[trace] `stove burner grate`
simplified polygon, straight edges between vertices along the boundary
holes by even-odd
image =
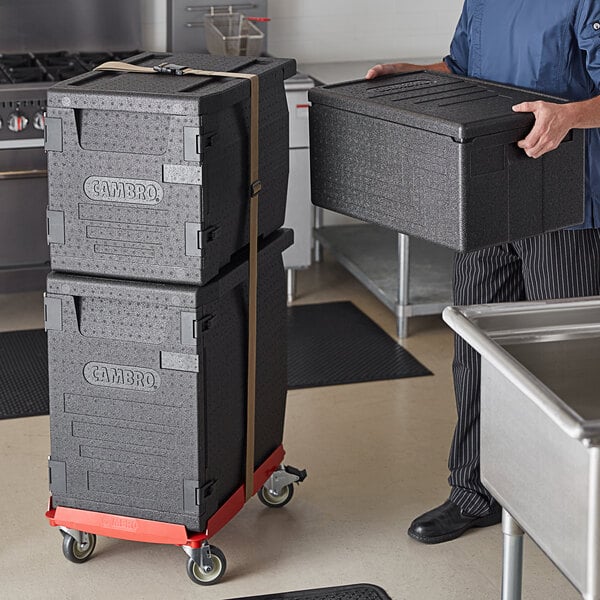
[[[18,54],[0,54],[0,63],[5,69],[16,68],[25,68],[38,67],[37,62],[33,55],[28,53]]]
[[[51,76],[43,69],[37,66],[33,66],[31,67],[26,67],[20,68],[12,67],[4,70],[5,72],[12,83],[27,83],[48,81],[52,81]]]
[[[84,73],[107,61],[114,60],[122,60],[140,52],[136,51],[70,53],[66,51],[34,54],[30,53],[14,54],[0,54],[0,84],[48,82],[62,81]]]
[[[79,61],[86,69],[90,70],[103,63],[111,60],[115,60],[115,56],[111,53],[105,52],[90,52],[86,53],[77,53],[76,57]]]

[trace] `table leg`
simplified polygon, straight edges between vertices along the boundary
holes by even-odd
[[[292,268],[287,268],[287,303],[290,304],[295,300],[296,294],[296,270]]]
[[[408,326],[407,309],[409,301],[409,236],[398,232],[397,248],[398,256],[398,287],[396,311],[397,327],[397,334],[400,339],[406,338],[408,334]]]
[[[323,209],[318,207],[313,207],[313,217],[314,229],[320,229],[323,225]],[[314,242],[314,261],[318,263],[322,262],[323,254],[322,245],[320,241],[315,239]]]
[[[502,595],[502,600],[521,600],[522,584],[523,538],[524,532],[519,525],[507,511],[503,508],[502,521],[502,528],[504,541],[503,550]]]

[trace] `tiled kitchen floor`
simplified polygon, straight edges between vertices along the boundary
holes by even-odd
[[[483,600],[500,598],[501,526],[470,532],[454,542],[433,546],[420,545],[405,534],[412,517],[444,500],[448,494],[446,460],[455,414],[451,380],[452,335],[438,317],[413,318],[404,346],[435,374],[430,377],[291,391],[288,397],[285,439],[286,462],[308,470],[309,475],[287,507],[279,510],[267,509],[255,497],[211,542],[220,547],[227,557],[228,569],[224,581],[213,587],[194,586],[185,573],[186,556],[180,548],[99,538],[94,557],[83,565],[72,564],[62,556],[60,532],[48,526],[44,516],[47,500],[48,417],[38,417],[0,421],[0,598],[10,600],[198,599],[219,600],[299,589],[366,582],[382,586],[394,600]],[[299,274],[297,303],[351,300],[393,336],[395,328],[394,316],[338,266],[327,261]],[[580,596],[535,545],[526,539],[523,600],[575,600]],[[0,331],[42,327],[41,294],[0,295]]]

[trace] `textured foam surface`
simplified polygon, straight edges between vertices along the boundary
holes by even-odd
[[[463,251],[514,240],[581,223],[584,215],[584,133],[579,130],[573,130],[559,148],[536,160],[530,158],[515,144],[527,135],[533,123],[532,114],[513,113],[510,106],[523,101],[541,99],[559,100],[523,90],[442,73],[416,72],[369,81],[363,80],[310,89],[311,182],[312,200],[316,205]]]
[[[391,338],[370,319],[350,302],[335,302],[322,304],[300,305],[288,308],[289,343],[288,348],[288,385],[290,389],[344,384],[430,375],[430,371]]]
[[[48,370],[46,333],[42,330],[26,330],[22,331],[7,332],[0,334],[0,419],[12,418],[48,414]]]
[[[306,590],[256,596],[246,596],[237,600],[390,600],[388,594],[380,587],[369,584],[359,584],[357,585],[340,586],[334,587]]]
[[[199,287],[124,281],[58,273],[49,275],[46,303],[48,338],[51,446],[50,471],[54,504],[164,522],[180,523],[193,530],[203,531],[207,520],[243,482],[245,455],[247,359],[247,260],[242,254],[210,284]],[[282,442],[287,383],[286,290],[281,253],[291,242],[291,231],[279,231],[263,242],[259,253],[255,463],[259,466]]]
[[[235,252],[248,243],[250,84],[247,80],[176,75],[94,72],[56,85],[48,93],[48,169],[51,266],[55,270],[105,276],[202,285],[214,277]],[[295,72],[295,61],[285,59],[224,57],[187,54],[146,54],[132,60],[146,66],[169,62],[207,70],[234,71],[258,74],[260,82],[259,149],[259,174],[262,184],[259,207],[259,232],[265,236],[274,231],[284,222],[289,164],[289,131],[288,114],[283,81]]]

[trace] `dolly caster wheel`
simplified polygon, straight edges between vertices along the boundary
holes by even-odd
[[[257,493],[259,500],[268,507],[273,508],[279,508],[284,506],[289,503],[293,496],[294,490],[293,483],[300,484],[307,476],[306,470],[299,470],[293,466],[282,466],[273,472],[273,473]]]
[[[96,535],[83,532],[81,534],[82,541],[80,542],[71,535],[63,531],[63,542],[62,547],[64,556],[70,561],[76,563],[81,563],[85,562],[91,557],[96,545]]]
[[[290,502],[293,496],[294,492],[293,484],[289,484],[282,488],[280,492],[276,492],[263,486],[257,493],[259,500],[266,506],[272,508],[281,508]]]
[[[187,562],[187,571],[188,575],[193,582],[199,585],[213,585],[219,582],[225,574],[226,568],[226,560],[222,551],[218,548],[210,545],[210,565],[203,567],[190,557]]]

